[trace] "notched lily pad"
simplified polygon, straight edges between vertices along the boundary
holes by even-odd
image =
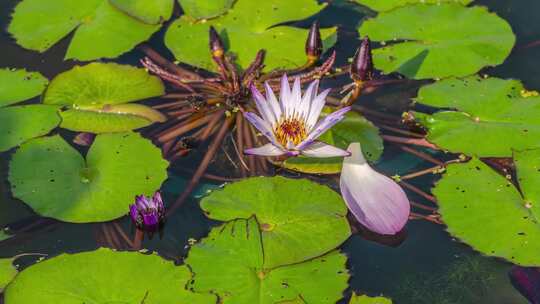
[[[268,249],[262,244],[260,226],[255,217],[247,220],[241,219],[233,221],[212,229],[208,237],[192,247],[186,260],[195,275],[191,285],[196,292],[213,292],[220,297],[221,303],[248,304],[302,303],[321,304],[334,303],[342,297],[342,291],[346,288],[349,276],[345,267],[346,257],[338,252],[334,251],[324,256],[297,264],[269,269],[264,267],[266,259],[277,253],[273,249]]]
[[[408,5],[417,4],[438,4],[446,2],[453,3],[459,3],[463,5],[466,5],[472,2],[474,0],[357,0],[355,1],[361,4],[367,6],[376,11],[387,11],[391,9]]]
[[[61,0],[51,0],[45,2],[41,0],[23,0],[16,6],[8,30],[14,37],[18,44],[28,49],[44,52],[73,31],[75,31],[66,55],[66,59],[75,59],[87,61],[100,58],[114,58],[130,50],[139,43],[146,40],[160,28],[160,24],[148,24],[121,11],[107,0],[87,0],[83,1]],[[166,16],[170,16],[172,9],[172,4],[164,9],[156,7],[156,0],[145,0],[129,1],[115,0],[114,3],[137,16],[144,18],[155,19],[155,10]],[[152,7],[152,11],[141,12],[141,7],[145,9]]]
[[[525,266],[540,266],[540,256],[536,253],[540,252],[540,225],[537,220],[540,214],[540,149],[514,153],[518,182],[524,196],[522,196],[516,187],[505,177],[499,174],[477,158],[473,158],[469,163],[449,165],[443,177],[436,185],[432,192],[437,198],[439,206],[439,211],[451,234],[486,255],[504,258],[514,263]]]
[[[208,31],[210,26],[214,26],[220,35],[236,58],[236,62],[242,67],[246,68],[256,55],[257,51],[264,48],[267,52],[265,62],[267,71],[280,67],[285,68],[297,67],[306,63],[307,59],[303,49],[309,30],[277,24],[304,19],[316,13],[324,7],[313,0],[271,0],[265,1],[237,0],[232,9],[223,16],[202,22],[194,22],[190,16],[183,16],[170,25],[165,37],[165,43],[179,61],[209,70],[214,70],[215,66],[212,60],[208,48]],[[320,31],[326,49],[335,43],[336,27]]]
[[[34,97],[40,95],[47,85],[48,84],[48,80],[38,72],[30,72],[20,69],[10,69],[6,68],[4,69],[0,69],[0,107],[20,102]]]
[[[26,105],[24,106],[19,106],[0,108],[0,152],[8,150],[18,145],[23,143],[32,138],[48,134],[52,130],[57,127],[61,120],[59,115],[57,106],[44,105]]]
[[[443,109],[431,115],[415,113],[419,121],[429,129],[427,139],[431,142],[444,149],[452,152],[483,157],[512,157],[512,150],[521,150],[535,148],[540,148],[540,119],[540,97],[537,92],[525,90],[519,81],[494,78],[483,79],[476,76],[472,76],[462,79],[448,79],[420,88],[416,102]]]
[[[59,75],[53,79],[45,94],[44,103],[62,105],[68,109],[61,113],[63,121],[61,126],[71,130],[98,133],[126,131],[147,126],[155,122],[163,122],[166,118],[159,112],[147,106],[140,104],[126,104],[134,101],[162,95],[164,91],[164,86],[160,79],[149,74],[143,69],[112,63],[92,63],[84,66],[77,66],[70,70]]]
[[[112,5],[129,15],[139,20],[149,24],[159,24],[169,19],[173,13],[174,0],[109,0]]]
[[[501,64],[509,54],[515,42],[515,37],[510,26],[506,21],[491,13],[483,6],[466,7],[456,3],[445,3],[433,5],[418,4],[397,8],[387,12],[383,12],[373,19],[363,22],[359,30],[361,36],[369,35],[372,40],[379,41],[387,45],[373,51],[375,66],[387,73],[396,71],[414,79],[439,78],[454,76],[466,76],[474,73],[486,66],[491,66]]]
[[[361,142],[365,158],[373,162],[378,160],[382,154],[384,148],[382,139],[379,135],[379,129],[369,121],[359,114],[354,112],[350,112],[346,114],[345,119],[323,134],[319,139],[324,142],[346,150],[351,142]],[[282,166],[288,169],[305,173],[316,174],[339,174],[341,170],[343,159],[342,157],[330,158],[310,158],[301,156],[288,159],[282,163]],[[323,112],[323,117],[332,111],[326,107]]]
[[[35,139],[21,146],[12,158],[9,175],[13,195],[26,203],[38,214],[63,221],[80,223],[108,221],[125,215],[135,196],[139,194],[150,195],[158,189],[167,176],[166,170],[168,163],[162,159],[160,150],[149,141],[134,133],[114,133],[97,135],[85,159],[72,147],[59,136]]]
[[[350,236],[350,228],[346,219],[347,209],[340,196],[329,188],[307,180],[291,179],[278,176],[274,177],[259,177],[246,179],[242,181],[227,185],[222,190],[214,191],[201,201],[201,206],[210,218],[223,221],[228,221],[238,218],[249,218],[255,214],[261,226],[263,247],[268,254],[265,258],[264,267],[268,268],[300,262],[323,254],[336,248]]]
[[[199,294],[188,291],[184,287],[191,278],[191,274],[187,266],[176,266],[170,261],[165,260],[154,254],[144,254],[136,252],[119,252],[108,249],[102,248],[95,251],[73,254],[64,254],[38,263],[23,270],[5,290],[5,304],[25,304],[36,303],[37,298],[41,304],[74,303],[142,303],[179,304],[212,304],[216,302],[215,296],[208,294]]]
[[[185,14],[190,17],[196,19],[206,19],[216,17],[223,14],[231,8],[235,0],[214,0],[210,1],[190,0],[178,0]]]

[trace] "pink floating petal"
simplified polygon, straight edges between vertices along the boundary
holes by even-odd
[[[410,209],[410,204],[405,193],[397,183],[384,175],[377,172],[370,167],[363,155],[359,143],[352,143],[347,150],[351,152],[351,156],[344,159],[340,182],[341,193],[350,211],[360,223],[374,232],[385,235],[393,235],[402,230],[408,220]]]
[[[325,143],[320,141],[316,141],[309,145],[301,151],[302,155],[310,157],[324,158],[331,157],[340,157],[349,156],[350,154],[349,152]]]

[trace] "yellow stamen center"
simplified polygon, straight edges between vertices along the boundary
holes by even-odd
[[[291,142],[295,145],[297,145],[303,141],[307,136],[306,128],[303,120],[296,118],[289,118],[280,121],[275,128],[274,132],[279,143],[285,147],[286,147],[288,142]]]

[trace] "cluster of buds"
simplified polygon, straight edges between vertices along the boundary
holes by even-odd
[[[135,224],[138,229],[149,231],[156,231],[159,227],[165,216],[163,200],[159,191],[156,191],[152,197],[147,197],[143,195],[137,195],[135,198],[135,203],[129,206],[131,219]]]

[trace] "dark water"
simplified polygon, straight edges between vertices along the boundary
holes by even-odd
[[[383,294],[394,299],[394,303],[474,303],[527,303],[510,285],[507,274],[510,265],[500,259],[484,257],[452,238],[441,225],[415,220],[408,223],[406,239],[397,247],[384,246],[354,235],[343,246],[343,250],[349,257],[348,267],[351,272],[350,289],[373,295]],[[63,252],[75,252],[91,250],[100,246],[95,237],[102,230],[103,224],[73,225],[40,218],[21,202],[12,198],[6,180],[8,162],[13,152],[0,153],[0,227],[6,226],[18,236],[0,243],[0,257],[10,257],[19,253],[36,252],[53,256]],[[535,15],[540,11],[540,0],[507,1],[503,0],[484,0],[476,3],[487,6],[510,23],[518,38],[516,48],[504,64],[495,68],[487,68],[482,72],[500,77],[521,79],[529,89],[540,89],[540,47],[526,47],[540,37],[540,23]],[[50,79],[61,72],[69,69],[78,62],[62,60],[69,41],[68,37],[44,54],[28,51],[17,46],[5,30],[9,21],[9,16],[17,0],[5,0],[0,3],[0,67],[24,68],[42,73]],[[198,239],[206,235],[214,223],[204,217],[197,205],[198,199],[195,197],[169,218],[161,237],[157,236],[144,242],[143,247],[158,251],[164,257],[180,261],[186,253],[185,247],[190,238]],[[354,28],[364,14],[361,10],[355,11],[346,10],[347,2],[337,1],[317,16],[323,26],[342,25],[337,49],[339,61],[343,62],[352,55],[357,44],[357,35]],[[391,175],[398,173],[402,174],[431,166],[431,164],[417,160],[387,144],[379,169]],[[404,104],[409,96],[415,96],[414,88],[398,88],[394,87],[381,90],[369,97],[369,101],[381,107],[390,104]],[[177,172],[173,181],[166,184],[164,189],[166,202],[170,203],[182,189],[183,181],[191,175]],[[137,51],[133,51],[114,61],[136,65],[142,54]],[[169,54],[162,43],[163,30],[152,37],[151,44],[162,53]],[[427,192],[435,180],[431,176],[412,181],[416,185]],[[114,222],[129,233],[133,232],[129,219],[125,217]],[[16,260],[23,268],[36,261],[32,256]],[[430,204],[413,193],[408,192],[410,200]],[[203,187],[196,195],[204,193]]]

